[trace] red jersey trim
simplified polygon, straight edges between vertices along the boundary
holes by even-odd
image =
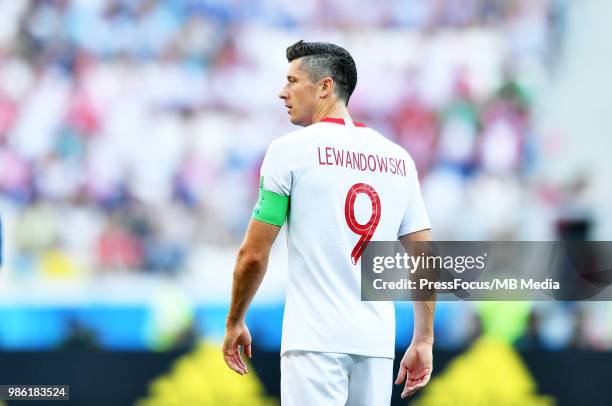
[[[328,117],[321,119],[320,122],[326,122],[338,124],[345,125],[345,123],[344,119],[340,118],[335,118]],[[358,122],[354,122],[354,125],[357,127],[366,127],[364,123]]]

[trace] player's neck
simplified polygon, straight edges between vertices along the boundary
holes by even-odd
[[[341,101],[340,101],[333,104],[325,106],[325,105],[315,111],[312,122],[313,124],[318,122],[325,118],[336,118],[343,119],[347,116],[349,116],[349,112],[345,104]]]

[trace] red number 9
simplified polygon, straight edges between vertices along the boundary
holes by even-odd
[[[371,239],[379,223],[381,214],[381,205],[379,195],[370,185],[363,183],[356,183],[348,191],[345,202],[345,218],[350,229],[360,237],[351,254],[352,262],[355,265],[362,254],[368,243]],[[359,224],[355,218],[354,205],[357,195],[361,193],[365,194],[371,199],[372,211],[370,219],[364,224]]]

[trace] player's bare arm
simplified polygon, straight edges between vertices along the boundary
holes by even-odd
[[[233,283],[230,308],[226,323],[226,332],[223,347],[224,359],[229,368],[242,375],[249,372],[240,352],[241,346],[245,355],[250,358],[252,357],[251,338],[245,319],[246,312],[262,281],[266,271],[269,257],[270,249],[280,230],[279,226],[269,224],[256,220],[251,220],[247,230],[245,238],[239,250],[233,275]]]
[[[414,317],[414,330],[412,342],[402,358],[396,381],[394,382],[398,385],[405,382],[401,397],[406,398],[427,385],[430,379],[433,368],[433,360],[432,351],[434,339],[433,327],[435,304],[435,298],[432,293],[432,300],[413,301]],[[409,250],[410,242],[421,241],[431,241],[430,229],[413,233],[400,237],[400,241]]]

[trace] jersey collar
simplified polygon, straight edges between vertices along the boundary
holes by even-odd
[[[338,124],[343,125],[345,125],[345,123],[344,119],[340,118],[335,118],[327,117],[322,119],[321,118],[320,122],[326,122]],[[358,122],[354,122],[354,125],[357,127],[366,127],[364,123]]]

